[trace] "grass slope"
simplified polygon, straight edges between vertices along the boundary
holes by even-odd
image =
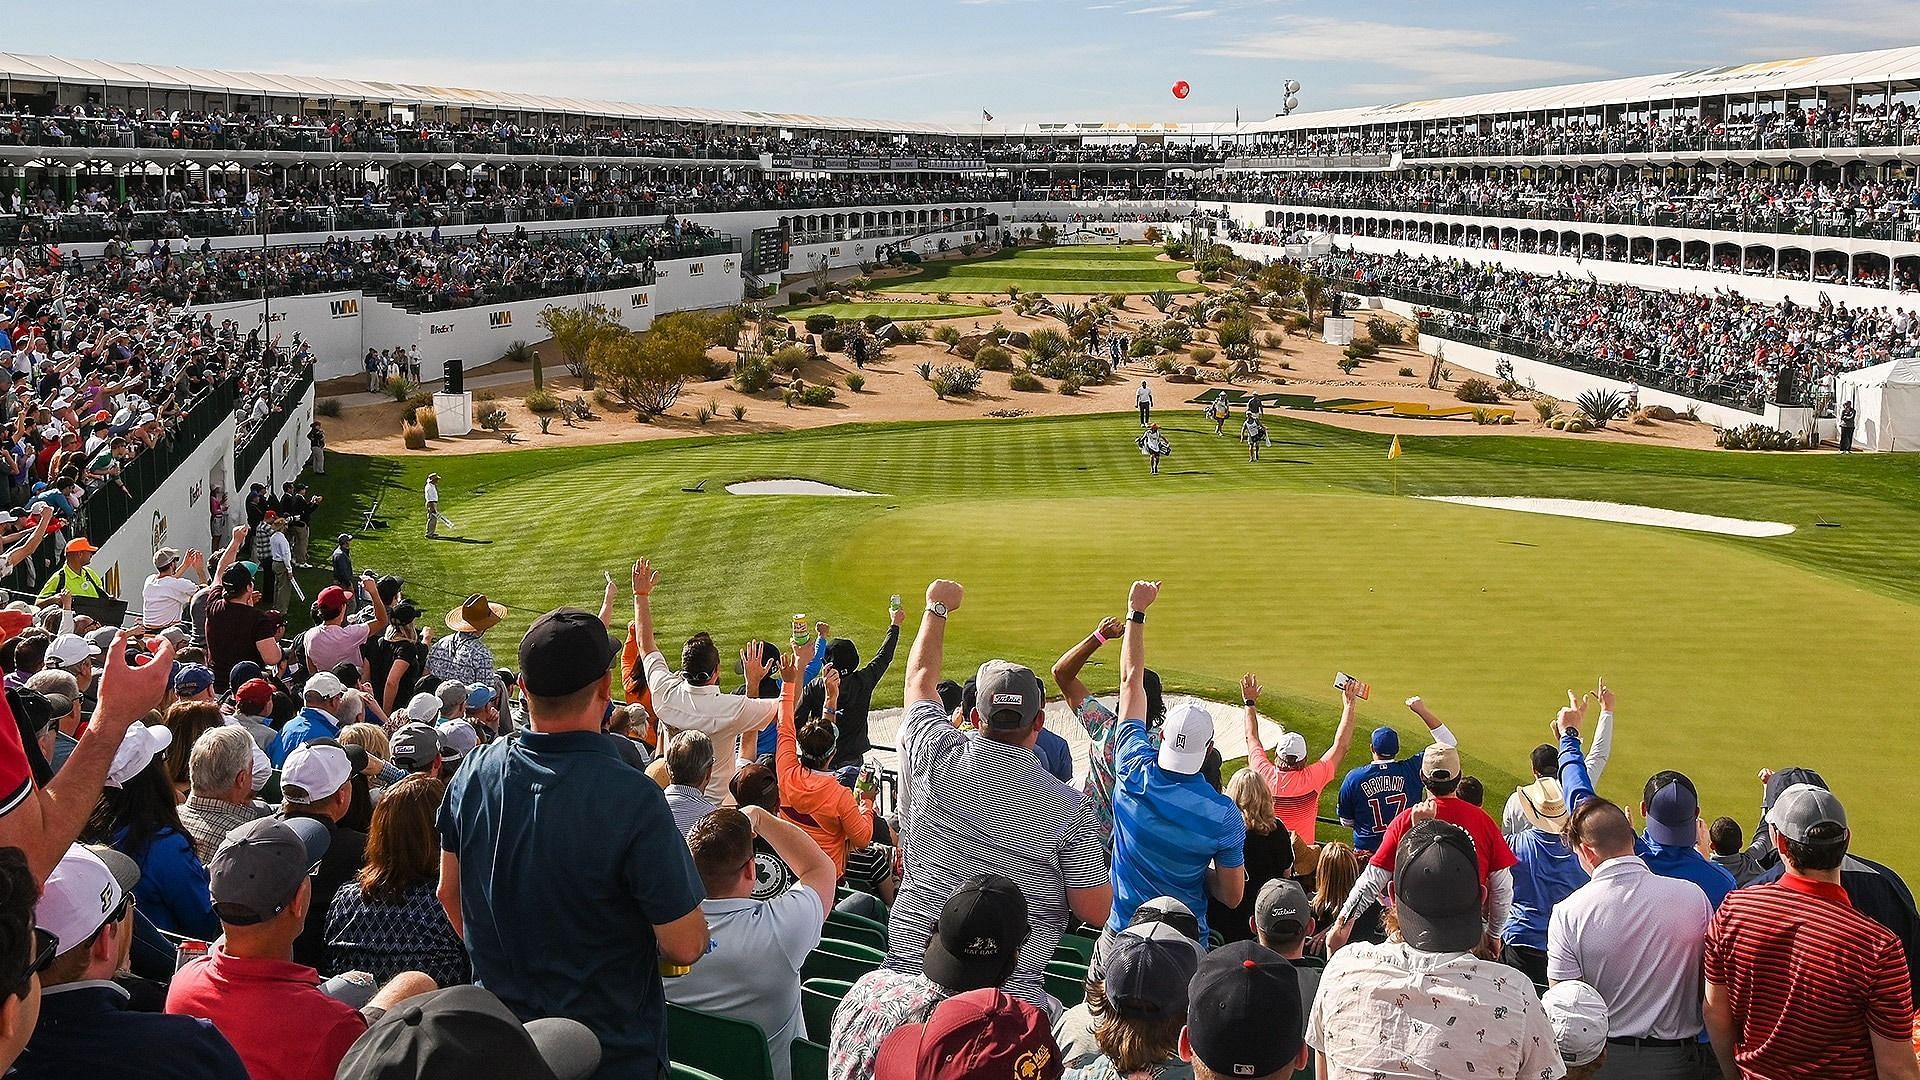
[[[1158,248],[1132,247],[1071,246],[1005,251],[980,259],[926,264],[920,274],[882,286],[877,291],[884,293],[1002,293],[1015,284],[1023,291],[1050,294],[1143,294],[1162,290],[1172,293],[1201,292],[1201,286],[1180,281],[1177,273],[1191,267],[1190,263],[1158,260]]]
[[[810,315],[821,314],[830,315],[842,321],[859,321],[869,316],[878,315],[894,322],[917,320],[995,315],[998,309],[980,305],[902,302],[856,302],[793,306],[777,310],[775,314],[798,323]]]
[[[804,610],[872,647],[891,591],[914,598],[932,575],[956,576],[970,587],[948,647],[950,673],[1002,654],[1040,669],[1121,602],[1134,576],[1166,579],[1149,638],[1150,660],[1174,690],[1230,698],[1248,669],[1280,693],[1273,710],[1321,748],[1335,718],[1331,675],[1343,667],[1375,685],[1360,722],[1410,728],[1400,700],[1419,692],[1453,725],[1493,804],[1503,799],[1568,689],[1604,674],[1622,694],[1616,748],[1602,791],[1631,806],[1653,770],[1681,766],[1700,784],[1708,816],[1729,813],[1751,827],[1759,767],[1814,765],[1850,800],[1863,853],[1920,872],[1920,845],[1898,801],[1863,797],[1892,772],[1920,761],[1905,733],[1912,665],[1904,647],[1920,630],[1920,481],[1898,456],[1732,455],[1563,440],[1436,436],[1403,438],[1399,493],[1552,496],[1601,499],[1795,523],[1795,535],[1755,541],[1394,499],[1384,436],[1270,418],[1276,444],[1257,467],[1191,413],[1165,417],[1175,453],[1162,477],[1147,476],[1131,417],[1108,416],[836,428],[789,434],[396,461],[332,456],[321,535],[357,526],[369,492],[380,489],[392,528],[361,539],[355,561],[408,577],[410,591],[441,611],[478,588],[514,607],[493,645],[505,661],[530,618],[558,603],[597,606],[601,574],[648,553],[665,571],[657,609],[667,640],[706,628],[724,642],[783,633],[785,615]],[[732,497],[722,491],[731,480],[796,474],[890,496],[883,499]],[[418,489],[429,467],[442,473],[443,504],[474,542],[423,542]],[[1088,681],[1110,691],[1118,652],[1099,654]],[[905,650],[876,696],[897,703]]]

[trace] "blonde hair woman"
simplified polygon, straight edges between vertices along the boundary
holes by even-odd
[[[1341,907],[1359,876],[1360,870],[1357,858],[1351,846],[1343,842],[1334,841],[1320,845],[1312,907],[1316,925],[1323,928],[1333,926]],[[1378,902],[1372,904],[1356,919],[1350,940],[1383,941],[1385,933]],[[1326,955],[1317,934],[1310,951],[1316,955]]]
[[[1276,819],[1272,792],[1263,777],[1253,769],[1242,769],[1229,780],[1225,792],[1240,809],[1246,828],[1243,865],[1247,880],[1241,904],[1230,909],[1209,897],[1208,925],[1219,932],[1227,942],[1253,939],[1252,918],[1258,893],[1268,880],[1293,876],[1294,858],[1293,841],[1288,829]]]

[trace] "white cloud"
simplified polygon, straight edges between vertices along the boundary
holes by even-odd
[[[1859,49],[1887,45],[1908,45],[1920,38],[1920,8],[1910,4],[1889,4],[1871,0],[1826,0],[1815,13],[1765,12],[1721,9],[1712,13],[1705,23],[1721,36],[1746,40],[1748,53],[1776,58],[1791,58],[1825,50]]]
[[[1501,55],[1487,50],[1515,43],[1512,35],[1484,29],[1445,29],[1316,16],[1286,16],[1277,20],[1277,29],[1228,41],[1204,51],[1212,55],[1244,59],[1371,64],[1414,73],[1424,78],[1423,86],[1532,82],[1605,74],[1605,69],[1566,61]]]
[[[1143,15],[1162,14],[1170,12],[1179,12],[1188,7],[1191,0],[1185,3],[1175,3],[1150,6],[1128,11],[1127,15]]]
[[[1216,9],[1197,9],[1177,13],[1167,16],[1171,19],[1180,20],[1198,20],[1213,17],[1218,13]]]

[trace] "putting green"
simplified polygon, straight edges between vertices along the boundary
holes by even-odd
[[[1161,577],[1167,585],[1149,632],[1150,660],[1173,690],[1230,699],[1248,669],[1275,691],[1271,709],[1322,747],[1334,720],[1332,674],[1344,668],[1374,684],[1360,722],[1418,728],[1399,701],[1418,692],[1460,733],[1469,768],[1502,801],[1569,689],[1605,675],[1621,695],[1615,754],[1601,790],[1633,807],[1648,774],[1679,767],[1700,785],[1708,817],[1727,813],[1752,828],[1760,767],[1814,766],[1847,798],[1862,853],[1920,873],[1920,847],[1898,799],[1872,797],[1920,758],[1905,734],[1912,682],[1908,643],[1920,635],[1920,485],[1900,458],[1721,454],[1586,442],[1499,437],[1411,436],[1396,473],[1385,457],[1386,437],[1270,417],[1276,443],[1257,466],[1188,411],[1163,418],[1176,452],[1165,474],[1151,478],[1131,440],[1138,426],[1124,416],[880,426],[509,454],[329,460],[326,530],[355,527],[373,489],[394,528],[361,539],[355,561],[401,575],[436,616],[476,589],[515,607],[492,641],[503,662],[534,613],[562,603],[597,607],[602,569],[621,575],[635,553],[653,555],[666,576],[656,607],[667,640],[704,628],[725,642],[782,634],[786,615],[801,610],[872,646],[892,591],[914,599],[933,575],[955,576],[969,587],[947,654],[950,672],[1002,654],[1042,670],[1102,615],[1117,614],[1133,577]],[[1399,494],[1526,495],[1597,499],[1789,522],[1797,533],[1757,541],[1395,498]],[[870,499],[725,496],[727,482],[796,475],[888,496]],[[442,473],[443,505],[474,543],[422,542],[418,486],[429,466]],[[1118,652],[1105,649],[1088,675],[1096,689],[1111,689]],[[876,695],[881,704],[897,703],[904,652]]]
[[[775,314],[797,323],[812,315],[824,313],[842,321],[859,321],[876,314],[894,322],[944,318],[988,316],[996,314],[998,309],[981,305],[899,302],[852,302],[815,305],[803,305],[779,309]]]
[[[1067,246],[1007,251],[980,259],[926,264],[921,274],[882,286],[878,292],[923,294],[950,293],[1004,293],[1012,285],[1024,291],[1048,294],[1143,294],[1158,291],[1181,293],[1201,291],[1201,286],[1180,281],[1177,273],[1191,267],[1191,263],[1160,260],[1158,247]]]

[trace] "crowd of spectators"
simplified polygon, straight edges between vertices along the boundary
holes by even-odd
[[[1487,335],[1537,351],[1543,359],[1593,370],[1606,370],[1689,394],[1759,404],[1780,387],[1782,370],[1801,395],[1816,393],[1833,374],[1912,354],[1920,345],[1920,314],[1886,307],[1858,308],[1823,297],[1818,304],[1766,303],[1729,291],[1685,292],[1650,289],[1563,274],[1547,276],[1462,260],[1345,252],[1311,262],[1313,269],[1358,291],[1378,290],[1419,296],[1421,302],[1437,305],[1430,321],[1443,336],[1449,329]]]

